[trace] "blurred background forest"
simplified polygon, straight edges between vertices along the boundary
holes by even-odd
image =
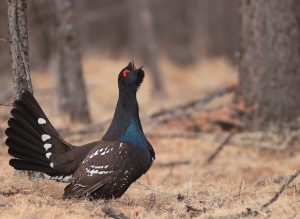
[[[112,0],[92,1],[76,0],[74,3],[80,48],[83,54],[92,53],[108,56],[112,59],[117,59],[121,57],[134,58],[140,63],[146,55],[144,37],[145,27],[140,26],[139,14],[145,11],[149,13],[151,18],[152,37],[157,51],[156,55],[158,59],[169,59],[174,65],[187,66],[192,65],[202,59],[214,57],[224,57],[234,63],[238,57],[239,49],[239,24],[238,5],[236,0],[223,1],[213,0],[189,0],[185,1],[177,0],[169,0],[161,1],[157,0],[147,1],[145,6],[133,0]],[[33,0],[28,2],[29,51],[31,69],[41,69],[51,67],[57,55],[57,43],[56,36],[59,26],[57,19],[54,2],[47,0]],[[1,74],[10,74],[9,44],[1,41],[0,48],[0,60]],[[1,1],[0,6],[1,38],[8,38],[7,11],[5,1]]]
[[[146,78],[138,94],[141,118],[144,130],[156,152],[156,161],[150,171],[133,185],[120,200],[110,204],[134,218],[239,218],[253,216],[280,218],[296,218],[300,199],[300,182],[297,177],[300,173],[299,152],[300,118],[300,3],[295,0],[277,0],[271,1],[255,0],[116,0],[28,0],[27,10],[28,40],[30,72],[35,96],[50,120],[66,140],[75,144],[82,144],[99,138],[109,125],[118,95],[117,74],[133,57],[137,66],[145,65]],[[13,170],[8,165],[7,147],[0,147],[0,158],[5,160],[0,163],[0,181],[4,186],[0,190],[0,206],[8,206],[3,214],[6,218],[16,214],[20,218],[36,217],[43,218],[84,218],[104,216],[103,212],[92,203],[83,201],[76,203],[61,200],[63,185],[51,181],[33,182],[13,175]],[[0,1],[0,120],[1,138],[4,142],[10,107],[16,93],[11,72],[10,39],[6,1]],[[276,198],[270,202],[278,188],[283,188]],[[40,207],[47,207],[47,212]]]

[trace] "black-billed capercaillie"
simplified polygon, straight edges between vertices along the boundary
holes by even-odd
[[[144,134],[139,116],[139,110],[136,95],[139,88],[144,78],[144,71],[140,68],[136,68],[132,61],[119,73],[118,80],[119,96],[113,119],[107,131],[101,140],[97,141],[81,146],[74,146],[66,142],[62,138],[50,122],[36,100],[31,93],[25,92],[21,95],[20,99],[15,101],[11,113],[11,117],[8,122],[8,127],[5,132],[7,136],[6,143],[9,148],[8,153],[13,157],[9,163],[14,168],[20,170],[29,170],[42,172],[48,174],[52,180],[70,183],[66,187],[64,193],[64,198],[73,198],[108,199],[121,197],[131,184],[135,181],[149,169],[155,157],[155,153],[151,145]]]

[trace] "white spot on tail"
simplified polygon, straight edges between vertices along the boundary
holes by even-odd
[[[53,162],[51,162],[50,165],[51,168],[55,167],[54,166]]]
[[[47,152],[52,146],[52,144],[47,143],[43,145],[45,146],[44,147]]]
[[[42,134],[41,138],[42,138],[43,141],[46,141],[52,137],[46,134]]]
[[[49,159],[52,154],[53,153],[50,152],[46,153],[46,157]]]
[[[39,118],[38,120],[38,124],[43,125],[41,124],[46,124],[46,120],[42,118]]]

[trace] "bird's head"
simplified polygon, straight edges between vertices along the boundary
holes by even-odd
[[[132,61],[124,68],[123,68],[119,74],[118,81],[119,90],[122,91],[132,91],[136,92],[139,88],[143,81],[144,77],[144,72],[142,69],[143,66],[136,68],[133,61]]]

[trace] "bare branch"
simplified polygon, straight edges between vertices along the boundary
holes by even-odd
[[[224,140],[225,141],[222,141],[220,145],[217,148],[208,158],[205,163],[206,165],[211,163],[221,151],[225,146],[225,145],[229,143],[229,142],[232,137],[236,132],[235,130],[234,130],[230,132]]]
[[[298,177],[300,173],[300,169],[298,169],[294,174],[289,177],[287,181],[283,184],[282,185],[280,188],[274,195],[271,199],[261,206],[261,210],[265,209],[266,208],[276,201],[279,197],[289,185],[290,183],[294,181],[294,179]]]
[[[194,109],[198,110],[206,104],[216,98],[232,92],[236,89],[236,85],[228,85],[230,86],[223,87],[206,94],[195,100],[188,102],[166,109],[161,110],[151,114],[146,118],[145,119],[145,123],[149,123],[154,121],[158,123],[157,119],[167,115],[171,114],[173,119],[176,118],[176,119],[181,118],[187,114],[186,110],[190,108],[194,108]],[[167,121],[165,120],[160,120],[165,122]]]
[[[14,104],[10,103],[0,103],[0,106],[8,106],[10,107]]]
[[[0,38],[0,41],[8,42],[9,44],[9,40],[4,38]]]
[[[220,216],[215,216],[217,217],[210,216],[209,219],[237,219],[246,217],[255,216],[259,214],[264,214],[262,215],[267,216],[264,210],[276,201],[285,190],[300,174],[300,169],[298,169],[294,174],[289,177],[287,181],[283,184],[282,185],[279,190],[275,193],[273,197],[264,204],[258,209],[254,209],[248,208],[244,211],[240,213],[232,215]]]
[[[187,165],[191,163],[191,161],[189,160],[173,160],[175,161],[163,162],[156,162],[155,161],[154,166],[161,167],[173,167],[177,165]]]

